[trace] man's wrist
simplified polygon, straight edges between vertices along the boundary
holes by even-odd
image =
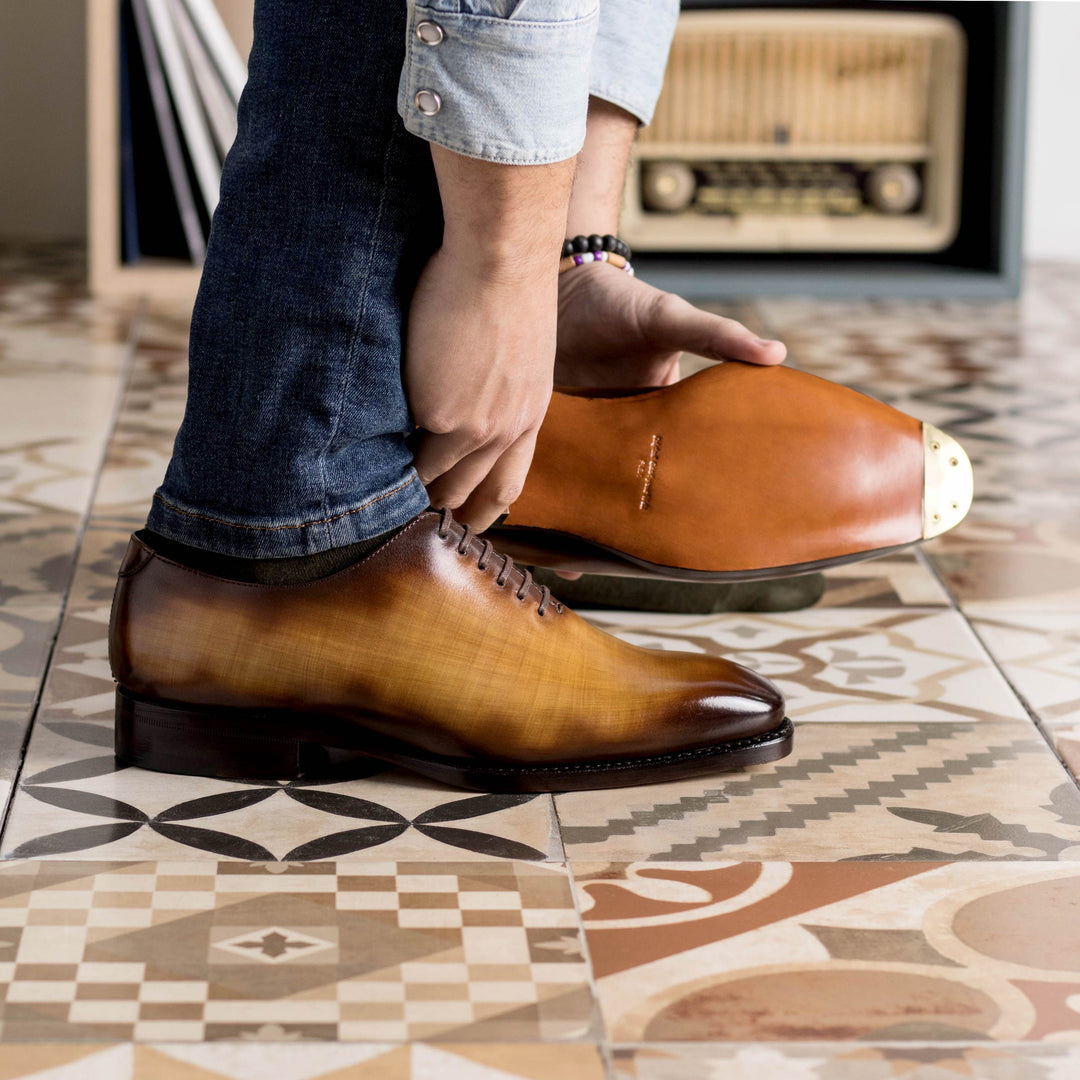
[[[536,274],[555,273],[564,233],[574,167],[573,160],[538,166],[500,165],[464,157],[433,145],[432,154],[439,183],[444,219],[443,249],[461,261],[470,257],[496,271],[501,267],[520,273],[531,268]]]

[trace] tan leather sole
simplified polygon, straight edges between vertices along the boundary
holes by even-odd
[[[670,387],[601,398],[576,392],[553,394],[524,490],[507,515],[489,534],[499,548],[517,559],[553,569],[698,580],[735,581],[808,572],[889,552],[945,531],[962,520],[972,501],[972,468],[960,444],[937,429],[855,391],[788,367],[764,368],[730,362],[707,369]]]

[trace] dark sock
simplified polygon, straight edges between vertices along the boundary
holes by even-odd
[[[345,568],[370,554],[394,537],[405,525],[369,539],[310,555],[279,558],[243,558],[224,555],[178,542],[148,529],[139,530],[136,536],[163,556],[189,567],[215,576],[237,581],[273,585],[295,585],[325,577]]]

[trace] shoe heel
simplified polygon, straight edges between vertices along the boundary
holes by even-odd
[[[334,775],[343,772],[356,774],[358,762],[368,774],[375,763],[367,755],[331,749],[288,733],[302,726],[284,716],[251,710],[217,709],[151,701],[118,687],[116,694],[115,727],[115,754],[120,763],[154,771],[229,779],[275,781]]]

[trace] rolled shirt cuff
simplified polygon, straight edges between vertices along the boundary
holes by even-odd
[[[516,4],[494,1],[484,5],[484,13],[462,12],[456,0],[408,1],[406,57],[399,84],[398,110],[408,131],[426,140],[469,157],[505,164],[545,164],[574,157],[583,144],[598,18],[598,0],[525,0]],[[513,10],[509,16],[496,13],[501,7]]]
[[[679,0],[601,0],[598,31],[592,57],[589,94],[619,106],[634,115],[645,126],[651,121],[662,86],[669,52],[679,13]]]

